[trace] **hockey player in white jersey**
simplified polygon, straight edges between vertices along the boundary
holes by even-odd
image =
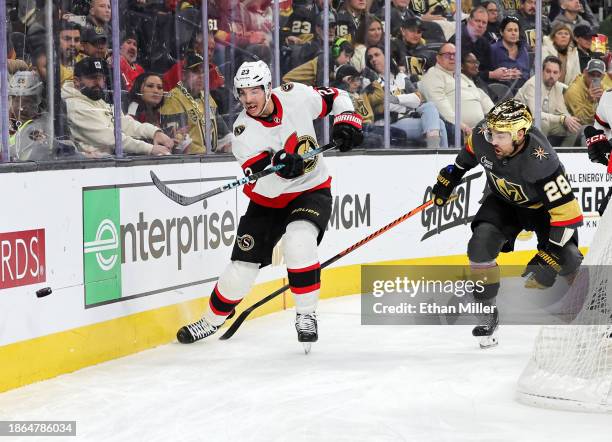
[[[596,130],[601,130],[605,135],[607,139],[610,139],[612,131],[611,132],[612,116],[612,89],[608,89],[610,90],[605,91],[601,97],[597,106],[594,119],[594,125],[593,125]],[[588,137],[589,136],[585,134]]]
[[[335,115],[331,138],[342,152],[362,143],[361,116],[355,112],[350,98],[345,92],[332,88],[314,88],[295,83],[287,83],[275,89],[271,89],[271,72],[263,61],[242,63],[234,79],[234,94],[244,107],[233,126],[232,152],[246,175],[258,172],[270,165],[284,164],[277,173],[265,177],[245,186],[244,193],[251,199],[246,213],[241,217],[230,263],[222,273],[211,295],[208,308],[201,319],[180,329],[176,338],[182,343],[191,343],[209,336],[216,332],[238,304],[248,293],[258,274],[260,268],[270,264],[273,248],[283,236],[283,253],[287,267],[289,284],[296,303],[296,328],[299,341],[304,343],[307,351],[311,342],[317,341],[318,334],[315,310],[318,302],[320,285],[320,265],[316,248],[322,239],[331,213],[332,199],[330,190],[331,180],[322,155],[304,161],[300,155],[318,147],[312,120],[331,114]]]

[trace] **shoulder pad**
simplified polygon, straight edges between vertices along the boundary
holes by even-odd
[[[234,125],[233,132],[234,136],[237,137],[239,136],[245,131],[246,127],[244,124],[240,124],[235,126]]]
[[[294,87],[294,83],[292,82],[286,82],[288,83],[283,83],[280,88],[283,92],[287,92],[291,91]]]

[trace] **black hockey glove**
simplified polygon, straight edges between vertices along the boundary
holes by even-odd
[[[433,187],[432,191],[434,202],[437,206],[443,206],[449,198],[453,190],[460,181],[465,173],[465,169],[461,169],[454,165],[449,165],[440,170],[436,183]]]
[[[363,119],[360,114],[353,112],[345,112],[335,116],[332,134],[332,138],[338,148],[341,152],[345,152],[362,144],[363,140],[362,123]]]
[[[301,155],[288,153],[284,150],[279,150],[274,156],[272,162],[273,166],[284,164],[283,168],[276,172],[276,173],[283,178],[288,179],[296,178],[304,174],[304,161]]]
[[[529,262],[522,276],[524,277],[529,276],[524,286],[527,288],[538,288],[543,289],[551,287],[554,283],[557,275],[561,270],[561,247],[555,245],[549,242],[543,250],[539,250],[533,258]]]
[[[584,131],[586,142],[588,149],[588,155],[590,160],[595,163],[600,163],[604,165],[608,165],[608,160],[612,147],[610,143],[602,130],[598,130],[591,126],[587,126]]]

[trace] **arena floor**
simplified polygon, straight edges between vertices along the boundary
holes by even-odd
[[[0,420],[77,420],[77,435],[64,440],[111,441],[514,441],[563,441],[610,440],[612,421],[611,415],[565,412],[529,407],[514,401],[515,384],[531,352],[537,326],[502,326],[499,332],[500,346],[483,352],[471,336],[469,326],[361,326],[359,295],[321,301],[319,309],[320,340],[307,356],[296,341],[292,311],[285,311],[245,323],[230,341],[213,340],[187,346],[174,343],[22,388],[0,395]],[[44,439],[27,437],[27,441]]]

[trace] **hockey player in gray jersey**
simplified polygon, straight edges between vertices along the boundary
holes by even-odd
[[[472,235],[469,241],[467,253],[473,273],[487,278],[488,283],[482,293],[474,292],[474,297],[483,304],[493,308],[499,288],[499,269],[495,260],[500,253],[513,251],[515,238],[523,230],[536,232],[538,242],[536,255],[530,260],[523,275],[528,277],[525,283],[526,288],[547,288],[553,285],[557,275],[573,275],[583,260],[578,245],[576,228],[582,224],[583,217],[579,206],[558,156],[540,130],[534,127],[532,114],[526,106],[512,98],[496,105],[477,126],[456,158],[455,163],[442,169],[433,188],[435,204],[441,206],[445,203],[466,172],[480,163],[484,168],[490,193],[486,196],[471,225]],[[480,339],[480,347],[485,348],[498,344],[494,334],[498,324],[498,311],[495,306],[492,313],[480,317],[481,323],[473,329],[473,335]]]

